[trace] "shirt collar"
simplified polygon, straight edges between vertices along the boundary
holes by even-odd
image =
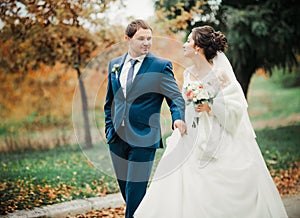
[[[144,55],[138,56],[140,57],[132,58],[131,55],[128,53],[130,52],[128,52],[125,62],[126,63],[130,61],[131,59],[135,59],[139,61],[141,64],[146,56],[146,54]]]

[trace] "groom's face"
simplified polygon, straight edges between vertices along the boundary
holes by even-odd
[[[131,38],[127,36],[126,37],[127,42],[128,40],[129,46],[129,52],[132,57],[139,57],[139,56],[147,54],[149,52],[152,45],[152,31],[149,29],[147,29],[139,28],[133,37]]]

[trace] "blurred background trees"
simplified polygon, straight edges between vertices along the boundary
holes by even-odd
[[[77,74],[82,102],[82,108],[84,123],[85,136],[86,146],[92,147],[92,142],[88,117],[88,104],[86,91],[81,77],[82,71],[95,54],[96,49],[116,42],[113,37],[106,37],[102,34],[101,38],[97,36],[102,33],[105,20],[106,19],[99,19],[98,15],[102,13],[107,9],[107,5],[114,0],[99,0],[101,1],[85,0],[74,1],[68,0],[48,0],[44,1],[36,0],[25,1],[3,0],[0,5],[0,16],[3,26],[0,32],[1,37],[0,60],[1,71],[5,74],[18,73],[25,75],[31,70],[38,70],[43,66],[54,66],[58,63],[62,64],[67,68],[71,67]]]
[[[230,47],[228,52],[228,56],[231,61],[237,77],[243,89],[246,97],[251,77],[258,69],[262,68],[271,75],[274,66],[285,67],[291,68],[298,64],[296,56],[299,54],[300,45],[299,41],[300,33],[300,16],[299,12],[300,8],[300,2],[295,0],[268,0],[264,1],[258,0],[253,1],[249,0],[233,1],[229,0],[211,1],[197,1],[191,0],[187,1],[173,0],[168,1],[164,0],[159,0],[154,3],[156,8],[162,15],[159,17],[162,21],[166,18],[171,21],[170,30],[176,32],[182,30],[189,34],[193,27],[199,26],[207,24],[212,25],[215,29],[223,32],[227,37]]]

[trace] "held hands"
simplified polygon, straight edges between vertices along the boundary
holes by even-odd
[[[186,125],[184,121],[182,120],[175,120],[174,125],[174,129],[178,128],[182,136],[186,133]]]
[[[195,111],[198,112],[205,112],[209,113],[211,109],[208,104],[209,103],[201,103],[203,104],[199,104],[196,108],[195,106]]]

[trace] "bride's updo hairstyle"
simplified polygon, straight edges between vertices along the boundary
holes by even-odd
[[[224,34],[223,34],[219,31],[215,31],[211,26],[205,25],[206,26],[197,27],[192,29],[192,37],[194,41],[194,45],[199,47],[203,49],[204,53],[205,56],[208,61],[211,61],[216,55],[218,51],[224,52],[228,47],[227,40]]]

